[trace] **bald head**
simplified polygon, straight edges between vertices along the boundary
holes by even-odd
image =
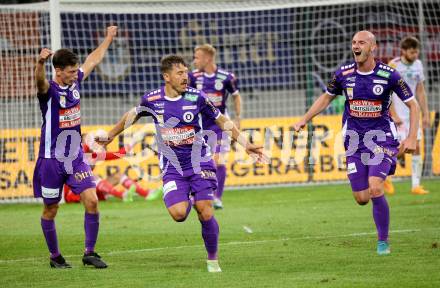
[[[353,37],[352,42],[352,50],[355,60],[358,64],[358,66],[362,66],[366,67],[370,68],[374,63],[374,52],[376,48],[376,40],[374,34],[368,31],[365,30],[357,32]],[[368,65],[364,66],[364,62]]]
[[[367,41],[372,44],[375,45],[376,45],[376,39],[374,34],[369,31],[365,30],[364,30],[357,32],[353,37],[353,39],[358,38],[356,39],[361,39]]]

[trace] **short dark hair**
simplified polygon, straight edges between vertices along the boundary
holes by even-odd
[[[412,36],[410,36],[402,39],[400,44],[400,48],[404,50],[411,49],[420,49],[420,41],[416,38]]]
[[[52,59],[53,66],[56,68],[60,68],[63,69],[68,66],[73,66],[79,63],[79,57],[74,52],[69,49],[67,49],[63,48],[56,51]]]
[[[185,66],[186,67],[188,66],[185,61],[183,57],[179,55],[167,55],[162,58],[160,62],[160,68],[161,74],[169,72],[173,67],[175,65],[181,64]]]

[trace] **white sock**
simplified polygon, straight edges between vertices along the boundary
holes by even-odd
[[[419,186],[420,186],[420,182],[422,171],[422,160],[420,155],[412,155],[412,188]]]

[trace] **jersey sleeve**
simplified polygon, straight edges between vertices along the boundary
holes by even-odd
[[[216,120],[219,116],[220,118],[221,113],[212,103],[204,93],[202,92],[198,98],[197,100],[197,104],[199,108],[200,113],[205,117],[209,119]]]
[[[238,80],[234,74],[232,72],[228,77],[225,85],[225,89],[230,93],[233,95],[239,93],[238,84]]]
[[[151,114],[152,109],[150,105],[151,102],[148,101],[148,94],[147,94],[142,97],[140,102],[138,106],[135,107],[136,115],[141,117],[152,116],[152,112]]]
[[[340,82],[338,73],[336,72],[333,76],[331,80],[328,82],[326,90],[326,93],[332,96],[342,95],[343,90]]]
[[[82,68],[79,68],[78,72],[78,76],[77,80],[80,84],[81,83],[84,77],[84,72]]]
[[[47,102],[52,94],[51,91],[53,89],[51,84],[49,84],[49,87],[47,92],[45,93],[38,93],[37,91],[37,97],[40,103],[47,103]]]
[[[394,71],[391,78],[391,88],[392,90],[397,96],[399,98],[404,102],[407,102],[413,99],[414,97],[408,85],[397,71]]]
[[[188,81],[189,79],[188,85],[189,87],[196,88],[196,79],[193,73],[191,72],[189,72],[188,75]]]

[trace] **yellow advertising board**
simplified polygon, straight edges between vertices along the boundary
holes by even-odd
[[[309,172],[307,144],[307,132],[295,133],[290,126],[300,118],[292,117],[245,119],[241,124],[242,132],[254,143],[264,145],[265,152],[269,157],[269,164],[258,164],[251,161],[240,145],[232,145],[231,151],[227,157],[227,176],[226,185],[233,186],[241,186],[267,184],[296,183],[311,181],[329,181],[346,179],[346,173],[344,152],[341,134],[341,115],[324,115],[316,117],[313,121],[313,143],[311,153],[310,163],[313,170],[313,176],[309,177]],[[1,131],[0,140],[0,198],[32,196],[32,186],[33,172],[39,147],[40,128],[33,129],[5,129]],[[160,171],[158,162],[156,141],[154,135],[154,128],[152,124],[135,125],[108,146],[108,151],[118,151],[119,147],[129,144],[133,146],[132,152],[119,160],[97,162],[93,173],[102,178],[117,172],[124,173],[140,181],[142,186],[150,188],[155,188],[161,185]],[[433,150],[433,173],[440,176],[440,133],[437,128]],[[409,176],[411,172],[411,156],[406,154],[405,161],[399,164],[396,172],[396,176]],[[110,130],[111,126],[85,126],[82,131],[94,135],[99,134],[99,130]]]

